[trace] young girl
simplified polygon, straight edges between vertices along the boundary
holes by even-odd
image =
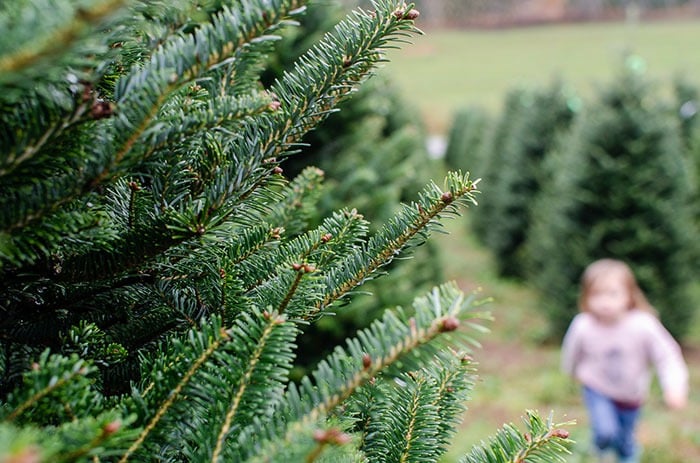
[[[619,462],[634,463],[639,462],[639,451],[635,436],[635,428],[641,406],[648,394],[651,380],[650,365],[655,367],[667,406],[674,409],[685,407],[688,391],[688,372],[679,346],[655,316],[655,312],[639,287],[629,266],[622,261],[611,259],[603,259],[590,264],[583,274],[579,302],[580,313],[573,320],[564,338],[562,349],[562,369],[582,384],[584,401],[588,411],[595,449],[600,456],[607,451],[615,451]]]

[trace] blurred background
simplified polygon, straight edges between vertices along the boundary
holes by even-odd
[[[369,282],[348,306],[321,320],[312,346],[302,346],[298,369],[301,374],[320,357],[324,343],[331,347],[371,321],[386,307],[409,306],[412,299],[440,281],[455,280],[466,291],[480,291],[495,317],[491,333],[481,339],[483,347],[473,353],[480,374],[461,429],[445,462],[458,461],[462,455],[505,423],[518,423],[527,408],[553,414],[555,421],[577,420],[570,430],[576,443],[570,462],[587,462],[588,424],[576,385],[559,371],[559,342],[575,312],[579,276],[585,265],[600,257],[616,257],[629,262],[664,324],[682,345],[691,371],[691,404],[680,413],[664,410],[657,382],[640,424],[644,463],[674,463],[700,461],[700,286],[700,196],[698,185],[700,162],[700,0],[426,0],[414,2],[420,15],[415,24],[425,33],[386,53],[389,62],[344,106],[307,137],[308,147],[284,167],[290,176],[312,163],[326,171],[326,183],[315,212],[320,219],[341,206],[357,207],[377,228],[387,221],[403,202],[410,202],[425,183],[442,179],[446,171],[461,169],[480,179],[479,205],[445,221],[447,234],[436,234],[409,259],[393,262],[386,276]],[[289,31],[269,72],[272,79],[352,7],[372,8],[368,1],[345,0],[311,7],[301,28]]]

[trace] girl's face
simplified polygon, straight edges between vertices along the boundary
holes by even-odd
[[[603,322],[614,322],[618,320],[630,309],[631,297],[625,277],[619,272],[615,272],[609,275],[601,276],[592,283],[589,289],[586,303],[588,311]]]

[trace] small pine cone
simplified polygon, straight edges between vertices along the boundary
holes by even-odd
[[[451,192],[445,192],[441,195],[441,199],[444,203],[448,204],[452,202],[454,198]]]
[[[90,112],[90,116],[96,120],[105,118],[110,117],[114,113],[114,109],[111,103],[107,101],[102,100],[98,100],[93,103]]]
[[[459,321],[456,317],[452,316],[445,318],[442,323],[440,329],[441,332],[447,332],[456,330],[459,326],[460,322]]]
[[[364,354],[362,360],[363,367],[365,370],[370,368],[370,367],[372,364],[372,360],[369,354]]]
[[[398,19],[405,20],[413,20],[417,19],[420,14],[418,10],[414,9],[407,10],[405,9],[406,5],[404,4],[402,8],[399,8],[393,12],[394,16]]]
[[[121,427],[121,422],[117,421],[112,421],[104,426],[102,430],[104,436],[105,435],[109,435],[113,434],[118,431]]]
[[[417,19],[418,18],[420,14],[418,10],[414,9],[412,9],[405,13],[404,18],[404,19],[413,20]]]
[[[327,430],[318,430],[314,431],[313,438],[318,442],[324,444],[328,444],[343,445],[349,443],[351,439],[349,435],[343,432],[336,428],[332,428]]]
[[[305,273],[312,273],[316,271],[316,267],[314,265],[310,264],[304,264],[303,269]]]

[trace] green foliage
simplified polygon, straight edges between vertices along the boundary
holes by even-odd
[[[376,231],[376,225],[388,220],[399,210],[401,201],[409,201],[415,192],[431,179],[436,170],[427,154],[424,129],[418,114],[390,80],[384,76],[374,76],[349,99],[304,137],[297,153],[282,164],[286,175],[293,177],[308,165],[318,166],[324,173],[325,180],[312,224],[341,208],[357,209],[369,222],[370,230]],[[310,335],[300,341],[297,363],[300,367],[314,364],[338,343],[379,316],[385,307],[396,305],[409,307],[414,296],[430,289],[436,281],[443,280],[441,260],[433,244],[429,242],[415,251],[413,258],[396,260],[389,266],[385,277],[368,281],[363,286],[364,294],[353,298],[345,308],[333,317],[326,317],[310,328]],[[282,39],[276,45],[271,64],[264,75],[265,80],[281,77],[300,55],[308,49],[320,35],[330,29],[340,14],[339,7],[331,2],[311,5],[297,28],[287,30]]]
[[[494,184],[498,184],[505,146],[518,121],[526,111],[530,93],[526,90],[517,88],[509,91],[505,97],[502,110],[499,118],[488,126],[476,157],[479,161],[480,177],[486,181]],[[480,214],[475,214],[472,221],[474,231],[479,240],[484,242],[490,231],[488,227],[488,212]],[[481,200],[488,201],[489,195],[484,193]]]
[[[693,220],[692,191],[692,173],[694,169],[681,140],[677,116],[663,106],[638,68],[630,66],[601,94],[598,102],[587,110],[561,148],[549,155],[544,172],[551,180],[535,203],[532,224],[528,237],[527,254],[532,264],[531,277],[541,291],[556,335],[561,335],[575,312],[579,277],[585,266],[599,257],[617,257],[630,263],[649,298],[659,311],[663,322],[675,336],[680,337],[686,332],[696,304],[690,295],[691,276],[698,271],[697,222]]]
[[[688,152],[690,164],[695,166],[695,170],[690,172],[694,193],[692,204],[694,204],[696,221],[700,222],[700,113],[700,89],[684,78],[678,77],[674,83],[676,108],[680,123],[681,135],[684,147]]]
[[[500,275],[523,277],[522,260],[523,246],[530,221],[530,205],[541,189],[551,179],[542,173],[541,162],[574,120],[577,100],[562,83],[555,83],[546,89],[529,91],[520,95],[520,105],[510,113],[502,114],[501,130],[492,135],[499,138],[491,142],[492,149],[488,154],[490,168],[485,175],[492,187],[484,199],[489,206],[477,213],[477,228],[484,243],[494,254]]]
[[[447,145],[444,158],[446,166],[450,169],[459,169],[468,170],[478,176],[483,175],[482,168],[487,161],[478,155],[488,155],[480,148],[485,139],[490,120],[488,115],[483,109],[476,107],[469,107],[458,110],[454,116],[448,135]]]
[[[523,420],[527,430],[523,434],[513,424],[506,424],[489,442],[475,448],[459,462],[462,463],[475,463],[479,462],[500,463],[522,463],[526,462],[543,463],[565,462],[566,458],[562,454],[569,453],[564,444],[568,438],[568,432],[561,427],[573,424],[571,423],[554,423],[551,416],[545,422],[536,412],[528,411],[527,416]],[[520,449],[503,453],[503,449],[511,447]]]
[[[290,160],[289,170],[294,171],[300,163],[309,163],[319,166],[325,173],[326,187],[316,210],[320,217],[342,207],[356,208],[371,223],[382,223],[390,219],[399,208],[401,202],[409,200],[413,192],[432,177],[435,170],[428,157],[425,146],[425,135],[416,115],[407,104],[403,103],[397,90],[388,80],[376,77],[358,91],[351,100],[344,102],[338,113],[333,114],[305,138],[310,145]],[[310,359],[318,358],[318,353],[333,346],[380,315],[385,307],[396,305],[409,307],[414,296],[428,290],[436,282],[443,278],[441,260],[434,246],[428,242],[416,250],[411,259],[396,260],[385,270],[389,273],[384,277],[366,282],[362,287],[365,293],[354,298],[342,312],[320,321],[312,345],[301,345],[300,356]]]
[[[380,451],[384,461],[437,461],[457,424],[473,378],[465,356],[485,315],[451,283],[415,300],[412,310],[393,310],[338,348],[297,384],[289,381],[297,346],[305,331],[401,254],[423,243],[442,218],[474,202],[476,187],[467,174],[449,173],[442,188],[432,182],[374,232],[356,209],[340,208],[315,225],[309,222],[322,180],[319,169],[304,169],[291,183],[280,175],[279,163],[296,152],[300,142],[384,60],[382,51],[415,31],[411,7],[394,0],[376,0],[373,11],[356,10],[325,35],[280,78],[265,86],[260,77],[278,34],[304,12],[304,1],[292,0],[193,3],[185,0],[163,3],[133,0],[29,0],[0,6],[0,24],[9,25],[0,43],[0,272],[0,460],[53,462],[126,461],[365,461]],[[518,443],[503,442],[510,452]]]
[[[690,145],[695,132],[699,126],[700,117],[697,112],[700,111],[700,92],[697,87],[685,78],[679,77],[674,80],[674,89],[676,109],[680,122],[682,140],[686,146]]]

